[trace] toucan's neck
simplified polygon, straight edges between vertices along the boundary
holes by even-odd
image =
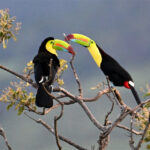
[[[101,47],[96,44],[96,45],[98,48],[102,56],[102,57],[105,56],[109,55],[105,52],[104,51]]]
[[[45,46],[40,46],[38,53],[39,54],[43,53],[47,55],[47,56],[51,56],[52,57],[57,58],[57,56],[55,54],[51,53],[50,52],[46,50]]]
[[[42,44],[40,45],[38,53],[45,52],[45,53],[49,53],[46,49],[45,44],[46,46],[46,42],[42,42]]]
[[[51,53],[47,51],[45,47],[40,47],[38,53],[48,53],[46,54]]]
[[[92,56],[98,67],[101,67],[102,59],[101,53],[100,52],[96,44],[97,43],[92,43],[94,44],[91,44],[88,48],[89,51]]]

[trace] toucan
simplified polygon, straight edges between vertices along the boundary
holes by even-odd
[[[54,37],[48,37],[42,42],[39,48],[38,54],[34,57],[33,61],[34,65],[34,74],[35,80],[38,85],[38,89],[37,90],[35,103],[38,107],[49,108],[53,106],[53,98],[47,93],[50,92],[51,94],[52,90],[52,86],[51,85],[53,84],[55,76],[60,65],[59,62],[58,56],[56,50],[72,53],[70,54],[75,55],[75,53],[72,48],[71,45],[64,41],[57,39],[52,38]]]
[[[81,45],[87,48],[92,56],[97,65],[109,79],[115,86],[123,86],[128,89],[131,89],[132,92],[138,105],[141,103],[140,99],[134,87],[134,83],[132,78],[128,72],[113,58],[109,55],[99,46],[98,45],[95,41],[88,37],[84,35],[75,33],[74,34],[70,34],[65,37],[65,41],[72,41]]]

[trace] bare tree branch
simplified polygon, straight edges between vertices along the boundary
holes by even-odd
[[[128,108],[126,107],[123,108],[121,113],[118,118],[114,121],[108,131],[106,131],[105,136],[109,135],[113,129],[115,127],[129,114],[133,112],[139,108],[143,105],[149,102],[150,102],[150,99],[146,101],[141,103],[142,104],[137,105],[136,107],[130,110],[126,109]]]
[[[112,112],[114,107],[114,102],[112,100],[112,105],[110,111],[106,114],[104,124],[104,126],[108,125],[108,118]]]
[[[8,141],[3,128],[0,128],[0,134],[4,139],[6,145],[8,149],[8,150],[12,150],[11,146],[8,144]]]
[[[113,89],[111,88],[109,78],[107,75],[106,78],[109,90],[110,90],[114,97],[115,102],[116,101],[117,105],[119,105],[118,101],[116,99],[116,96]]]
[[[63,149],[62,148],[59,141],[58,133],[57,126],[57,122],[63,115],[64,108],[64,104],[61,102],[47,90],[43,84],[44,89],[47,93],[47,94],[57,101],[61,106],[61,111],[59,115],[54,117],[54,130],[55,128],[54,132],[55,130],[55,135],[56,143],[59,149],[59,150]]]
[[[73,71],[73,73],[79,88],[78,91],[79,89],[79,96],[82,97],[83,97],[83,92],[80,81],[79,82],[79,78],[73,65],[74,55],[72,55],[72,58],[70,62],[71,67]]]
[[[58,88],[54,90],[57,91],[59,91],[60,93],[60,91],[66,95],[68,97],[77,102],[78,102],[85,112],[89,118],[96,127],[102,131],[104,131],[106,127],[105,127],[98,122],[92,113],[87,106],[80,97],[77,97],[72,94],[63,88],[61,87]]]
[[[53,128],[45,122],[43,120],[39,119],[37,120],[33,118],[26,113],[25,114],[26,116],[37,123],[41,124],[42,125],[50,132],[55,136],[55,132]],[[87,149],[82,147],[79,145],[64,137],[60,135],[58,135],[59,139],[63,141],[76,148],[79,150],[87,150]]]
[[[83,96],[82,100],[85,102],[92,102],[96,101],[103,95],[108,93],[109,92],[110,92],[108,88],[106,89],[105,89],[101,91],[99,91],[97,95],[95,97],[91,98],[84,98]],[[46,111],[45,110],[45,114],[47,114],[54,109],[60,106],[60,104],[57,104],[53,106]],[[62,102],[60,102],[64,104],[62,105],[70,105],[78,102],[71,100],[68,101]],[[59,97],[56,97],[57,99],[66,97],[68,97],[64,95],[65,96],[60,97],[62,96]],[[57,87],[55,90],[54,88],[54,92],[58,91],[57,92],[59,91]]]
[[[135,150],[133,136],[133,120],[135,116],[133,115],[130,122],[130,139],[129,144],[132,150]]]
[[[8,68],[1,65],[0,64],[0,68],[12,74],[26,82],[27,82],[33,86],[35,88],[37,88],[38,87],[36,83],[34,83],[32,79],[29,79],[25,77],[24,76],[17,73],[9,69]]]
[[[141,146],[147,131],[148,131],[148,130],[150,123],[150,111],[149,113],[149,117],[145,128],[141,138],[139,141],[139,142],[136,148],[135,149],[135,150],[139,150]]]
[[[95,97],[91,98],[83,98],[85,97],[82,98],[84,102],[90,102],[97,101],[101,96],[110,92],[110,90],[111,89],[107,88],[103,90],[98,92],[98,93]]]
[[[83,95],[83,89],[82,89],[80,81],[73,64],[74,56],[73,56],[70,62],[71,67],[78,86],[79,93],[79,97],[71,93],[67,90],[61,87],[57,87],[52,90],[57,93],[57,97],[54,96],[44,87],[47,93],[57,101],[58,103],[49,109],[43,112],[38,112],[34,110],[28,106],[25,105],[28,111],[31,111],[39,115],[44,115],[48,113],[52,110],[58,108],[56,107],[61,107],[61,111],[59,115],[54,117],[54,129],[52,128],[42,120],[41,119],[37,120],[27,115],[29,118],[40,124],[41,124],[52,133],[55,135],[57,145],[59,149],[59,150],[63,149],[62,148],[60,144],[59,139],[71,145],[80,150],[86,150],[88,149],[82,147],[63,137],[58,134],[57,123],[57,122],[63,115],[64,105],[70,105],[76,103],[78,103],[84,111],[92,123],[98,128],[100,132],[99,141],[98,140],[99,146],[99,150],[104,150],[108,144],[110,138],[110,134],[115,127],[121,128],[131,133],[130,147],[134,150],[139,150],[140,147],[147,131],[150,123],[150,119],[148,122],[143,133],[133,130],[133,123],[130,124],[131,127],[129,128],[125,126],[120,124],[128,115],[131,115],[137,117],[141,117],[139,113],[137,111],[140,107],[149,102],[150,102],[150,98],[144,102],[143,102],[134,108],[133,109],[128,106],[124,103],[118,90],[114,88],[112,89],[109,84],[109,79],[107,79],[108,84],[108,88],[98,92],[96,96],[91,98],[84,98]],[[115,96],[113,97],[109,97],[112,102],[113,102],[113,100],[113,99],[117,100],[117,104],[118,104],[121,111],[120,115],[112,122],[109,121],[108,118],[112,112],[113,111],[114,103],[112,103],[112,105],[110,111],[106,114],[105,121],[104,125],[101,124],[95,117],[87,106],[85,102],[90,102],[97,101],[101,96],[105,94],[108,95],[106,94],[111,93]],[[32,80],[25,77],[1,65],[0,64],[0,68],[18,77],[22,80],[29,83],[35,88],[37,88],[37,86]],[[133,136],[132,134],[138,135],[142,135],[142,136],[136,148],[134,146]],[[59,100],[63,98],[71,99],[70,100],[62,102]],[[58,92],[60,92],[60,96]]]
[[[119,124],[118,123],[116,127],[123,129],[127,131],[131,132],[131,129],[123,125]],[[138,132],[138,131],[132,129],[132,133],[136,135],[142,135],[142,132]],[[110,121],[108,121],[108,125],[111,125],[113,123]]]

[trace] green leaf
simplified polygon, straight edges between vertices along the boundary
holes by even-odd
[[[150,93],[146,93],[143,97],[145,97],[150,96]]]
[[[1,33],[0,31],[0,37],[4,36],[3,35],[2,31]]]
[[[22,114],[24,110],[24,106],[20,106],[22,107],[19,107],[18,111],[18,115],[21,115]]]
[[[143,107],[148,108],[150,107],[150,103],[146,103],[148,104],[144,104],[146,105]]]
[[[149,142],[150,140],[149,136],[148,138],[147,136],[144,140],[145,142]]]
[[[150,150],[150,144],[149,144],[146,146],[148,150]]]
[[[4,38],[3,40],[3,48],[7,48],[7,46]]]
[[[7,109],[8,112],[9,110],[14,104],[14,102],[13,102],[9,104],[6,109]]]

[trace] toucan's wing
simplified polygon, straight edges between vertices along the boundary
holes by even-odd
[[[36,83],[39,84],[39,81],[42,79],[43,73],[42,65],[39,63],[35,63],[34,66],[34,74]]]
[[[49,82],[49,85],[53,84],[55,78],[56,72],[57,74],[58,67],[56,66],[55,65],[54,61],[50,67],[49,65],[49,74],[48,78]]]
[[[110,81],[113,82],[114,85],[117,86],[123,86],[125,80],[126,81],[132,81],[132,79],[128,72],[115,60],[110,56],[108,55],[102,57],[104,57],[104,58],[101,65],[101,68],[105,75],[108,76]]]

